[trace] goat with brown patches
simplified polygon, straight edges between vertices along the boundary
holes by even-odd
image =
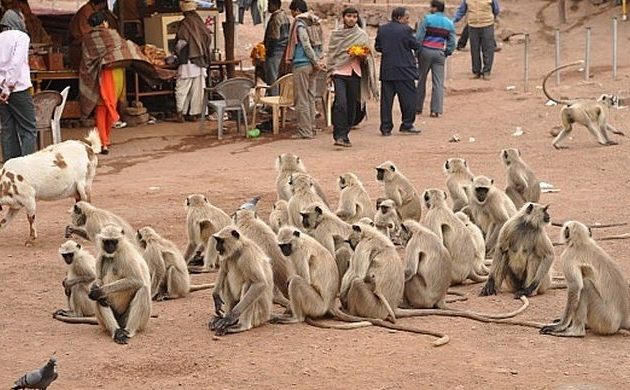
[[[0,175],[0,211],[4,205],[9,207],[7,214],[0,221],[0,230],[4,229],[16,215],[21,208],[26,209],[30,230],[29,238],[25,244],[30,245],[37,237],[37,232],[35,224],[36,206],[36,200],[52,201],[72,197],[77,201],[91,201],[92,185],[98,162],[96,155],[101,152],[101,144],[97,130],[92,130],[85,140],[69,140],[59,144],[55,144],[33,154],[8,160],[4,165]]]

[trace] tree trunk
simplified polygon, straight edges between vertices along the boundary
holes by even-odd
[[[565,24],[566,22],[566,15],[565,0],[558,0],[559,14],[559,20],[561,24]]]
[[[234,60],[235,32],[235,18],[233,4],[233,0],[225,0],[225,12],[226,20],[223,24],[224,37],[225,47],[225,60],[230,61]],[[235,76],[235,66],[231,64],[227,66],[227,77],[231,78]]]

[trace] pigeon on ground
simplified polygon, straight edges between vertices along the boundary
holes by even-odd
[[[239,207],[239,210],[251,210],[256,211],[256,206],[258,202],[261,198],[261,196],[254,196],[252,199],[247,202],[243,204]]]
[[[39,389],[43,390],[47,389],[50,384],[57,379],[58,375],[57,370],[57,360],[55,356],[52,356],[45,366],[34,371],[27,373],[16,381],[11,390],[24,389]]]

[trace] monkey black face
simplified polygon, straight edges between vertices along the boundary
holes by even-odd
[[[118,244],[118,240],[116,239],[104,239],[102,243],[103,250],[108,254],[112,255],[116,252]]]
[[[345,180],[342,175],[341,177],[340,175],[339,180],[339,185],[341,189],[344,189],[347,185]]]
[[[309,215],[308,213],[300,213],[300,214],[302,218],[302,223],[304,227],[308,229],[309,228],[311,227]]]
[[[384,181],[385,169],[381,168],[376,168],[377,173],[376,175],[376,179],[379,181]]]
[[[279,246],[283,255],[288,257],[289,256],[293,253],[292,245],[289,241],[289,243],[279,244]]]
[[[543,209],[543,221],[546,223],[550,223],[551,219],[549,214],[548,211],[548,207],[550,206],[545,206]]]
[[[147,245],[147,243],[143,238],[139,230],[138,229],[136,236],[137,240],[142,248],[142,249],[146,249]]]
[[[212,237],[215,239],[215,248],[220,255],[223,255],[225,252],[225,239],[221,237],[215,236]]]
[[[445,170],[447,170],[447,172],[450,168],[450,165],[448,160],[447,159],[444,165]]]
[[[382,214],[387,214],[389,210],[389,207],[385,205],[380,205],[380,207],[379,207]]]
[[[67,265],[71,265],[73,261],[74,255],[73,251],[69,253],[63,253],[61,254],[64,260]]]
[[[72,221],[75,226],[84,226],[86,223],[86,216],[83,212],[79,206],[75,205],[74,204],[72,216]]]
[[[489,190],[489,188],[487,187],[476,187],[475,190],[475,196],[480,203],[484,203],[487,197]]]

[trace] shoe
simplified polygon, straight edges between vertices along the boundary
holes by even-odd
[[[494,52],[498,52],[502,50],[502,47],[497,45],[498,46],[495,46]]]
[[[403,133],[414,134],[420,134],[421,132],[421,130],[419,129],[414,128],[416,127],[412,127],[408,129],[400,128],[399,131]]]
[[[347,140],[342,140],[342,146],[347,148],[352,147],[352,145],[350,141],[346,139]]]
[[[482,75],[482,78],[487,81],[490,81],[492,79],[491,74],[492,73],[488,72]]]
[[[384,136],[391,136],[392,134],[391,129],[390,131],[386,131],[386,132],[381,131],[381,135]]]
[[[475,75],[471,78],[474,79],[480,79],[482,78],[482,74],[480,73],[478,74],[473,74]]]
[[[119,129],[127,127],[127,123],[123,121],[119,120],[114,124],[114,128]]]
[[[431,112],[430,115],[431,118],[437,118],[441,115],[439,113],[435,112]]]
[[[107,148],[102,148],[101,152],[99,153],[102,155],[108,155],[109,153],[109,149]]]
[[[346,145],[345,144],[343,140],[335,140],[334,142],[334,146],[338,146],[342,147]]]

